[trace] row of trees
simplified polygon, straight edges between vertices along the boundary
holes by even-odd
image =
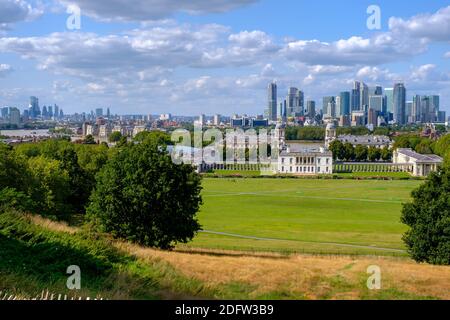
[[[201,189],[200,177],[191,165],[178,165],[173,163],[170,155],[166,151],[166,147],[170,140],[169,136],[160,132],[145,132],[137,136],[135,141],[123,143],[117,147],[109,149],[105,144],[74,144],[62,139],[29,144],[21,144],[14,148],[0,143],[0,207],[13,207],[17,209],[49,216],[58,219],[69,219],[75,214],[83,214],[86,222],[96,230],[109,233],[116,237],[125,239],[145,245],[168,249],[178,242],[186,242],[191,240],[200,227],[196,217],[201,201],[200,193]]]
[[[392,159],[392,150],[386,147],[381,149],[373,146],[369,147],[361,145],[354,146],[350,143],[345,143],[345,144],[338,140],[334,140],[330,145],[329,149],[332,151],[334,160],[366,162],[367,161],[373,162],[382,160],[383,161],[388,161]]]

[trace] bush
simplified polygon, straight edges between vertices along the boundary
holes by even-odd
[[[97,176],[96,188],[91,197],[91,202],[88,208],[88,217],[103,231],[110,232],[114,237],[122,238],[145,245],[166,249],[172,248],[175,243],[181,242],[185,243],[193,238],[200,226],[195,216],[201,203],[200,190],[200,176],[196,173],[191,165],[178,165],[173,163],[170,156],[159,143],[159,139],[144,138],[142,142],[137,144],[128,144],[122,147],[120,152],[115,154],[103,168]]]
[[[404,205],[401,219],[406,225],[410,226],[410,230],[406,232],[403,238],[413,259],[419,262],[426,262],[434,264],[450,265],[450,167],[440,169],[437,173],[433,173],[428,177],[427,181],[412,193],[413,201]]]

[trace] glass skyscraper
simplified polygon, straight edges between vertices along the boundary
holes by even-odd
[[[406,89],[403,83],[397,83],[394,85],[393,96],[394,107],[393,118],[394,122],[400,125],[402,125],[406,123],[405,113],[406,105]]]

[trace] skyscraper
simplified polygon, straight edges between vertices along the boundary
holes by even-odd
[[[315,101],[309,100],[308,100],[306,104],[307,115],[311,118],[314,118],[316,114],[315,105]]]
[[[276,121],[277,119],[277,84],[273,82],[268,85],[268,104],[266,112],[267,118],[271,121]]]
[[[360,88],[360,110],[365,110],[365,108],[367,108],[369,104],[369,90],[368,86],[364,83],[361,83]]]
[[[335,107],[335,97],[333,96],[325,96],[327,97],[323,97],[323,101],[322,110],[323,115],[326,115],[331,116],[331,111],[335,112],[335,110],[329,110],[330,105]]]
[[[406,98],[406,89],[403,83],[396,83],[394,86],[393,95],[394,95],[393,99],[394,103],[394,114],[393,118],[394,122],[400,125],[404,125],[406,121],[405,120]]]
[[[389,113],[393,114],[394,112],[394,89],[392,88],[386,88],[385,90],[387,109],[387,113]]]
[[[102,117],[103,115],[103,108],[96,108],[96,117]]]
[[[421,107],[421,99],[420,95],[415,95],[413,98],[413,102],[412,106],[411,115],[412,122],[414,123],[422,121],[421,118],[421,112],[422,114]]]
[[[340,93],[340,106],[339,108],[340,112],[339,116],[344,115],[344,116],[349,115],[350,115],[350,92],[345,91]]]
[[[286,98],[287,107],[287,116],[290,117],[300,116],[303,115],[304,111],[304,93],[296,88],[291,86],[288,90],[288,94]]]
[[[39,100],[37,97],[33,96],[31,96],[30,99],[29,110],[29,114],[32,119],[36,118],[40,115]]]
[[[354,86],[351,92],[351,96],[350,107],[352,112],[355,111],[357,111],[361,109],[360,98],[361,93],[360,90],[361,86],[360,82],[356,81],[354,82]]]

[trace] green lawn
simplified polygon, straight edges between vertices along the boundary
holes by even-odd
[[[189,246],[211,248],[265,251],[358,254],[403,255],[404,246],[401,239],[406,227],[400,223],[401,204],[409,200],[410,192],[422,182],[411,180],[406,181],[398,180],[387,181],[369,180],[314,180],[292,179],[212,179],[204,178],[203,183],[203,196],[204,204],[198,217],[205,231],[229,233],[233,235],[224,235],[209,233],[200,233]],[[245,238],[240,236],[263,238],[259,239]]]

